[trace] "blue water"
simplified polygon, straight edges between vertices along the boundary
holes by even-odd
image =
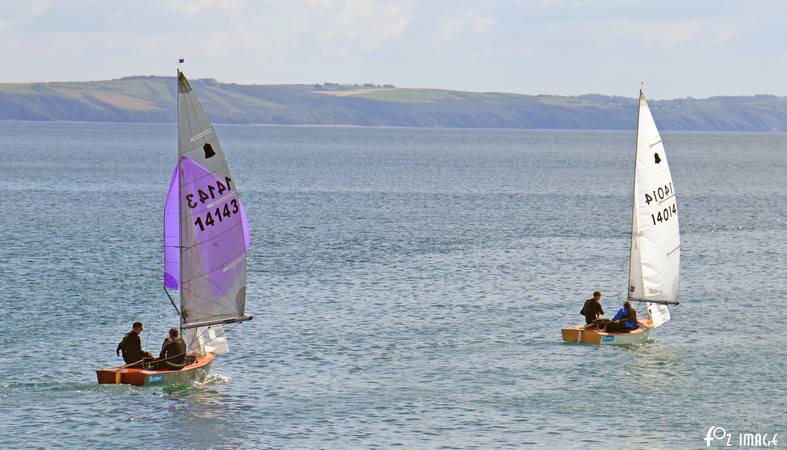
[[[655,342],[631,348],[581,346],[561,344],[560,327],[581,322],[578,311],[592,290],[603,290],[605,310],[614,311],[626,292],[634,132],[600,132],[241,126],[216,126],[248,212],[252,236],[247,308],[256,318],[228,332],[232,352],[217,359],[207,383],[175,389],[96,385],[94,369],[116,363],[115,345],[136,319],[147,324],[142,343],[155,352],[176,317],[161,288],[161,215],[176,151],[175,125],[0,122],[0,189],[3,207],[0,227],[0,447],[239,447],[366,448],[371,447],[704,448],[707,428],[720,425],[733,432],[766,431],[787,436],[786,298],[787,294],[787,134],[663,134],[678,197],[682,235],[681,305],[672,310],[673,320],[655,332]]]

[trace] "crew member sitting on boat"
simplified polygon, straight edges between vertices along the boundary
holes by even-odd
[[[603,315],[604,312],[600,304],[600,300],[602,296],[601,292],[594,290],[592,298],[586,300],[580,312],[581,315],[585,316],[586,324],[590,325],[597,319],[599,315]]]
[[[628,332],[638,328],[637,315],[636,311],[632,306],[629,301],[625,301],[623,306],[616,314],[610,322],[606,324],[605,329],[606,332]]]
[[[173,327],[169,329],[169,336],[164,340],[158,360],[157,365],[157,370],[179,370],[183,368],[185,364],[187,347],[183,339],[179,336],[179,332],[177,328]]]
[[[122,352],[124,362],[131,368],[143,368],[143,363],[146,358],[152,358],[151,354],[142,350],[140,335],[143,330],[143,324],[138,321],[133,323],[132,328],[123,338],[116,348],[116,353],[118,356]]]

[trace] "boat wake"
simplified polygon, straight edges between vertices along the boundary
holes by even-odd
[[[196,386],[208,386],[218,384],[229,384],[230,378],[226,376],[219,374],[210,374],[202,381],[195,381],[194,384]]]

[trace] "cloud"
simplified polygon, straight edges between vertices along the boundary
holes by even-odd
[[[50,0],[39,0],[37,1],[32,1],[27,3],[27,7],[32,15],[40,15],[45,14],[51,11],[54,7],[54,2]]]
[[[350,62],[357,59],[352,54],[348,49],[339,47],[333,47],[329,48],[322,49],[322,55],[330,58],[340,60],[346,62]]]
[[[608,7],[617,4],[627,4],[636,3],[636,0],[537,0],[535,5],[541,8],[560,8],[593,7],[602,5]]]
[[[401,0],[207,0],[1,0],[0,5],[0,60],[4,63],[0,81],[39,81],[104,79],[136,74],[171,74],[177,57],[184,57],[191,77],[210,77],[229,82],[283,83],[331,80],[341,82],[389,82],[393,84],[523,92],[586,92],[623,93],[632,79],[641,79],[641,71],[662,72],[660,83],[680,96],[752,90],[782,93],[784,82],[778,79],[779,70],[763,71],[761,67],[783,67],[783,45],[787,32],[781,20],[787,13],[785,2],[716,0],[646,2],[642,0],[461,0],[449,2]],[[720,73],[735,65],[736,77],[725,77],[714,85],[708,83],[707,73]]]
[[[238,12],[242,10],[246,7],[246,0],[174,0],[173,5],[186,16],[193,15],[208,10],[221,10],[229,12]]]
[[[366,50],[371,50],[402,37],[413,19],[412,12],[412,6],[410,2],[390,2],[386,3],[369,0],[348,1],[305,0],[305,4],[317,9],[318,15],[312,15],[310,21],[320,41],[334,46],[339,41]]]
[[[461,18],[443,18],[440,22],[438,29],[435,34],[435,40],[442,41],[451,40],[464,31],[466,27],[466,21]]]
[[[477,33],[483,33],[488,31],[492,29],[495,25],[495,20],[491,18],[487,17],[477,17],[472,20],[472,29]]]
[[[464,16],[458,17],[445,17],[440,20],[438,28],[434,35],[435,41],[450,41],[458,38],[465,33],[478,34],[487,33],[495,27],[496,23],[495,19],[488,17],[481,17],[474,14],[465,14]]]
[[[736,33],[736,26],[733,22],[728,20],[711,18],[712,19],[694,19],[674,21],[658,21],[642,23],[622,22],[609,22],[597,27],[597,32],[610,36],[617,42],[625,42],[631,39],[638,40],[643,46],[664,50],[670,50],[685,46],[721,46],[728,42]]]

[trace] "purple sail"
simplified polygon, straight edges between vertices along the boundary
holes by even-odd
[[[179,289],[180,267],[180,247],[179,224],[179,203],[178,199],[179,189],[179,184],[178,167],[176,166],[172,176],[164,211],[164,287],[172,289]]]
[[[166,271],[179,287],[182,324],[186,327],[245,320],[246,266],[248,244],[248,230],[243,209],[230,170],[214,129],[194,92],[183,74],[179,72],[178,95],[178,139],[179,173],[178,187],[179,266],[171,265]],[[170,270],[177,267],[179,276]]]
[[[246,214],[244,206],[241,204],[240,206],[241,216],[243,228],[244,240],[246,252],[248,253],[250,248],[250,232],[249,228]]]
[[[164,219],[164,287],[177,290],[180,286],[180,242],[178,189],[179,177],[177,165],[173,172],[165,206]],[[240,217],[242,226],[244,243],[246,252],[248,252],[250,245],[250,237],[248,223],[244,206],[240,203]],[[208,173],[203,169],[196,169],[204,175]],[[214,176],[213,180],[218,181]]]
[[[190,158],[181,157],[181,179],[182,255],[182,300],[187,322],[241,316],[245,305],[245,282],[248,229],[234,182],[227,171],[218,171],[218,176]]]

